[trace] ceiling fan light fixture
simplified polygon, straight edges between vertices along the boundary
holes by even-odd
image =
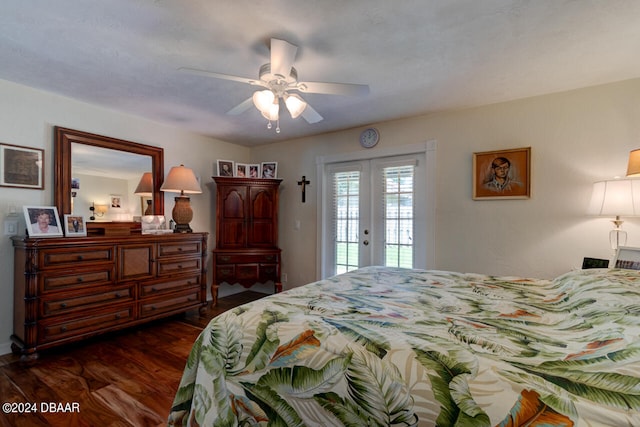
[[[257,91],[253,93],[252,99],[254,104],[256,108],[264,114],[268,114],[273,107],[272,106],[275,100],[275,95],[272,91],[267,89],[268,90]]]
[[[279,118],[279,103],[277,101],[269,105],[265,111],[261,111],[262,114],[267,120],[272,121],[277,121]]]
[[[301,115],[304,111],[308,104],[298,95],[294,94],[289,95],[288,93],[285,97],[285,104],[293,119],[294,119]]]

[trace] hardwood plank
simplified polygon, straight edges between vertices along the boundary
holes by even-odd
[[[141,326],[97,337],[81,342],[43,352],[38,360],[29,364],[20,363],[18,356],[10,355],[0,356],[0,394],[2,402],[28,402],[37,404],[38,412],[32,414],[0,413],[0,427],[31,426],[150,426],[165,425],[188,355],[197,336],[213,317],[227,310],[262,297],[261,293],[248,291],[219,299],[216,307],[204,313],[194,310],[188,313]],[[80,413],[41,411],[40,405],[50,403],[61,404],[78,402]]]

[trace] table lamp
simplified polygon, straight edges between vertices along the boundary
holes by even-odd
[[[175,204],[172,213],[172,217],[175,224],[174,232],[179,233],[188,233],[193,232],[189,225],[193,217],[193,212],[190,203],[190,198],[184,194],[198,194],[202,193],[200,186],[193,171],[181,164],[180,166],[171,168],[160,190],[166,192],[175,192],[181,194],[175,197]]]

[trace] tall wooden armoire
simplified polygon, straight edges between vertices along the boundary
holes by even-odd
[[[212,289],[213,305],[217,303],[218,286],[225,282],[232,285],[239,284],[247,288],[259,283],[274,282],[274,292],[280,292],[282,288],[281,279],[281,251],[278,245],[278,204],[279,198],[278,189],[282,179],[264,179],[225,177],[213,177],[217,187],[216,208],[216,247],[213,251],[213,276]]]

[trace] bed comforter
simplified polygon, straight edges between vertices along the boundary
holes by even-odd
[[[372,426],[376,425],[461,426],[640,426],[640,272],[629,270],[575,270],[551,281],[448,272],[369,267],[260,299],[217,316],[200,334],[187,361],[168,421],[169,425]]]

